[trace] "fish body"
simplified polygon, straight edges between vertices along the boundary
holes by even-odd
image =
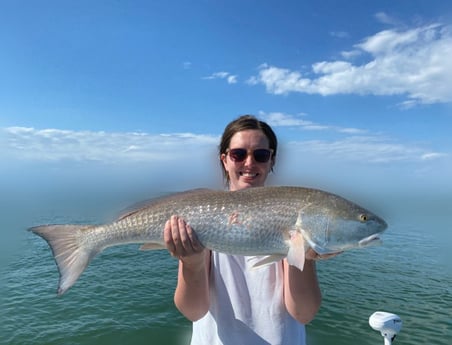
[[[231,254],[251,256],[266,256],[257,266],[269,263],[287,257],[289,263],[303,270],[305,250],[310,247],[320,254],[334,253],[357,247],[367,246],[378,241],[378,235],[386,229],[387,225],[383,219],[354,203],[334,194],[315,189],[299,187],[258,187],[235,191],[194,190],[163,197],[151,202],[145,206],[130,212],[111,223],[99,225],[43,225],[29,229],[45,239],[51,248],[60,273],[58,295],[62,294],[73,285],[94,256],[107,247],[129,243],[144,243],[143,249],[164,249],[163,231],[166,222],[173,214],[183,217],[196,233],[198,239],[205,247],[215,251]]]

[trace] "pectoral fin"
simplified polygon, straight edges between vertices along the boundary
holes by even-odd
[[[305,240],[303,236],[300,232],[296,231],[292,231],[290,235],[290,239],[288,240],[289,246],[289,250],[287,256],[287,260],[289,264],[296,267],[302,271],[304,266],[305,260],[305,251],[306,249],[305,244]]]
[[[167,248],[163,245],[158,243],[146,243],[142,245],[141,245],[139,249],[139,250],[143,251],[152,250],[158,250],[165,249]]]

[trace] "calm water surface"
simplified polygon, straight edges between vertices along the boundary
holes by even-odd
[[[175,309],[172,300],[176,280],[177,262],[164,251],[140,252],[135,244],[110,248],[95,258],[76,284],[62,298],[55,295],[58,273],[47,244],[40,238],[26,231],[27,227],[43,223],[98,222],[111,205],[94,200],[71,208],[63,207],[65,198],[61,195],[61,199],[43,200],[29,208],[29,212],[19,213],[15,203],[5,202],[0,231],[5,240],[2,244],[0,338],[0,344],[97,344],[119,345],[124,344],[189,344],[191,325]],[[307,326],[309,345],[383,344],[383,338],[368,326],[368,318],[374,311],[381,310],[398,314],[403,319],[403,329],[394,343],[402,345],[425,344],[452,345],[452,263],[445,259],[448,254],[443,248],[452,248],[450,241],[451,223],[446,211],[439,211],[437,205],[429,204],[432,209],[414,217],[394,201],[391,219],[387,219],[390,225],[382,246],[347,252],[331,260],[320,262],[318,268],[324,300],[317,318]]]

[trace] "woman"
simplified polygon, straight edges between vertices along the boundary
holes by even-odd
[[[179,259],[178,281],[174,297],[175,304],[182,314],[193,322],[192,345],[235,344],[305,344],[305,324],[312,320],[320,307],[321,295],[316,273],[315,260],[319,256],[310,249],[306,254],[306,262],[303,271],[289,265],[285,260],[254,270],[250,269],[258,258],[229,255],[203,249],[191,227],[181,218],[174,215],[167,221],[164,231],[165,243],[170,253]],[[219,148],[219,158],[229,190],[234,191],[253,187],[264,186],[268,175],[274,166],[277,150],[277,138],[269,125],[249,115],[244,115],[233,121],[225,128]]]

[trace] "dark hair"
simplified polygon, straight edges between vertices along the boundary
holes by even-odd
[[[253,115],[243,115],[229,123],[226,127],[223,133],[219,147],[219,152],[220,162],[223,173],[224,178],[227,184],[229,182],[229,177],[227,173],[221,160],[221,155],[225,154],[230,144],[231,138],[238,132],[246,130],[261,130],[267,138],[269,142],[269,148],[273,150],[271,159],[274,161],[277,151],[277,138],[273,130],[266,122],[259,120]]]

